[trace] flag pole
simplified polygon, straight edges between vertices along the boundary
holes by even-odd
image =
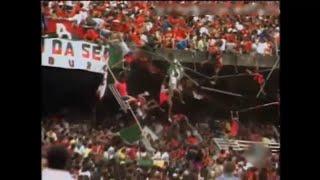
[[[263,90],[267,81],[268,81],[271,76],[271,75],[277,66],[279,62],[280,58],[278,54],[278,47],[276,41],[275,42],[276,50],[277,60],[274,64],[266,79],[263,84],[260,88],[259,92],[257,93],[256,98],[260,98],[259,97]]]
[[[142,134],[143,130],[142,127],[139,121],[135,115],[130,105],[127,101],[124,102],[128,105],[130,113],[131,113],[134,118],[134,119],[138,126],[140,131],[141,131]],[[107,63],[107,67],[115,82],[117,82],[117,78],[116,80],[115,76],[110,68],[108,64]]]
[[[142,127],[138,119],[134,113],[130,105],[130,104],[127,103],[129,102],[126,102],[129,108],[130,113],[131,113],[134,118],[134,119],[138,126],[142,134],[144,133],[142,133],[143,131]]]
[[[118,65],[124,61],[121,61],[123,60],[119,61],[112,65],[111,68],[113,68],[117,66]]]
[[[107,71],[108,69],[110,73],[115,82],[119,82],[118,81],[115,76],[111,69],[110,68],[108,62],[106,65],[107,67]]]
[[[233,96],[242,97],[244,97],[240,94],[234,93],[221,90],[220,90],[213,88],[212,88],[201,86],[201,90],[202,89],[206,90],[220,93]]]

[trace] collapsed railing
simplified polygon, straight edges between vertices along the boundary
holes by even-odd
[[[278,143],[271,143],[273,142],[267,143],[256,141],[237,140],[221,138],[213,138],[214,141],[217,146],[220,150],[225,149],[223,150],[228,150],[229,147],[231,147],[236,151],[241,151],[246,150],[253,145],[259,145],[257,144],[263,145],[267,148],[271,150],[272,153],[279,153],[280,151],[280,144]]]

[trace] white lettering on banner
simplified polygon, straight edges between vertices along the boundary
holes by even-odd
[[[44,39],[44,45],[45,47],[42,53],[42,65],[45,66],[57,67],[71,69],[77,69],[100,73],[104,73],[104,69],[103,69],[107,62],[109,58],[109,50],[107,47],[83,41],[76,41],[64,39],[56,38],[50,39]]]

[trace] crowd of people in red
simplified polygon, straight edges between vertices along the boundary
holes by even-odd
[[[52,118],[45,121],[42,126],[42,137],[43,169],[50,169],[48,157],[50,152],[50,148],[59,145],[68,150],[69,161],[66,161],[66,170],[76,179],[81,179],[85,178],[92,179],[140,179],[182,179],[218,179],[224,176],[247,180],[252,179],[266,179],[277,180],[279,177],[279,158],[277,154],[267,153],[258,165],[253,164],[248,158],[248,151],[236,151],[231,147],[227,150],[219,150],[212,139],[214,137],[219,137],[209,127],[202,123],[199,123],[191,125],[187,117],[181,114],[176,114],[172,123],[162,123],[165,121],[157,121],[149,122],[149,126],[160,138],[156,140],[149,139],[154,150],[153,152],[147,149],[141,144],[136,144],[130,145],[123,142],[117,132],[122,128],[121,123],[116,122],[110,127],[99,126],[98,128],[93,128],[83,124],[79,124],[69,123],[62,118]],[[240,127],[239,134],[232,138],[245,138],[245,132],[252,134],[247,128],[256,128],[258,124],[251,124],[245,127]],[[224,136],[230,136],[230,131],[224,121],[220,127],[220,131],[224,132]],[[256,135],[272,138],[268,131],[254,131]],[[153,165],[147,165],[140,162],[149,162],[149,160],[153,160]]]
[[[94,128],[80,125],[72,124],[62,120],[47,120],[42,126],[43,168],[52,170],[52,159],[50,148],[57,145],[64,146],[71,161],[66,161],[66,170],[76,179],[207,179],[240,179],[279,180],[279,158],[277,154],[267,153],[259,167],[251,163],[246,157],[246,153],[235,151],[231,147],[227,150],[218,150],[211,138],[223,136],[230,138],[256,141],[275,142],[275,138],[270,125],[260,126],[253,125],[241,126],[232,120],[221,124],[220,128],[215,129],[197,124],[190,124],[187,117],[181,114],[173,116],[172,124],[166,121],[153,121],[147,125],[161,138],[157,140],[150,140],[154,152],[147,150],[142,144],[129,145],[124,143],[117,132],[123,127],[122,123],[117,122],[112,126]],[[198,52],[204,52],[208,54],[208,60],[221,59],[223,53],[275,55],[280,42],[279,29],[279,16],[275,15],[192,15],[188,16],[176,14],[172,15],[161,15],[157,14],[155,3],[142,1],[137,2],[123,1],[51,1],[42,3],[42,26],[44,35],[54,32],[56,22],[69,24],[67,30],[71,32],[73,37],[96,43],[121,43],[132,44],[138,47],[165,48]],[[128,93],[125,78],[121,78],[115,82],[115,88],[126,101],[131,98],[139,105],[139,97],[133,99]],[[167,89],[164,84],[161,90],[159,100],[160,107],[164,106],[169,100]],[[263,76],[257,72],[248,71],[254,78],[260,86],[265,82]],[[154,165],[150,167],[138,163],[142,161],[154,160]],[[131,62],[132,56],[124,56]],[[50,170],[42,176],[49,176]],[[222,135],[216,134],[219,129]]]
[[[42,22],[44,33],[47,32],[52,20],[69,22],[74,27],[80,31],[74,33],[83,36],[78,38],[93,42],[111,42],[119,37],[126,42],[130,42],[139,47],[146,46],[154,48],[167,48],[185,50],[202,51],[200,52],[208,51],[210,55],[215,55],[223,52],[246,53],[254,52],[264,55],[272,55],[276,53],[276,46],[279,46],[279,15],[201,15],[197,16],[193,15],[188,16],[184,15],[158,15],[155,10],[156,6],[151,2],[109,1],[85,1],[81,2],[59,1],[42,2],[42,14],[43,18]]]

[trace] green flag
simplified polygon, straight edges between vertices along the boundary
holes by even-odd
[[[145,167],[152,167],[153,165],[153,160],[151,159],[140,159],[137,161],[138,165],[138,166]]]
[[[120,136],[124,142],[125,141],[127,143],[131,144],[137,141],[141,138],[141,132],[138,125],[136,124],[133,125],[127,128],[125,128],[121,130],[120,131]]]
[[[112,65],[118,64],[117,68],[122,66],[122,64],[117,62],[122,61],[123,57],[123,53],[121,47],[116,45],[110,45],[110,49],[109,50],[110,54],[109,61],[109,66],[112,67],[114,66]]]

